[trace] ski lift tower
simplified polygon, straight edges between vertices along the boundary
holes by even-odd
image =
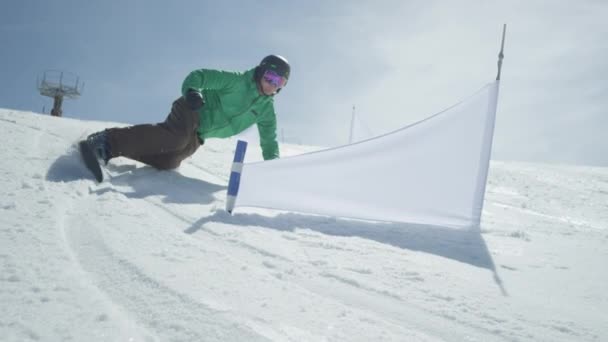
[[[38,79],[38,89],[41,95],[50,97],[54,99],[53,108],[50,115],[60,117],[62,116],[62,106],[63,98],[66,97],[72,99],[78,98],[81,94],[84,87],[84,83],[80,83],[79,77],[74,74],[67,72],[52,70],[43,72],[42,80]]]

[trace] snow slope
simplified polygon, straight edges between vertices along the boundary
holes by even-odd
[[[83,135],[115,124],[64,119],[0,109],[0,186],[0,341],[438,341],[608,341],[608,169],[600,168],[492,162],[481,231],[464,232],[438,227],[380,223],[256,209],[229,216],[223,211],[226,183],[235,142],[227,139],[210,141],[177,171],[161,172],[126,159],[116,159],[110,166],[113,177],[105,184],[95,185],[81,164],[73,145]],[[283,154],[300,154],[310,148],[284,145]],[[251,147],[247,158],[259,158],[259,150]]]

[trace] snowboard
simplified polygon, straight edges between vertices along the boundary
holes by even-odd
[[[87,168],[92,173],[96,180],[100,183],[103,181],[104,177],[101,164],[94,151],[90,147],[86,140],[79,141],[79,148],[81,156]]]

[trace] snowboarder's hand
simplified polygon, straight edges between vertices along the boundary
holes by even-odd
[[[191,89],[186,93],[185,98],[188,105],[193,111],[197,111],[202,107],[204,103],[203,98],[201,93],[195,90]]]

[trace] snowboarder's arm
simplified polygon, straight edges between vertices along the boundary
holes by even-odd
[[[228,88],[238,80],[238,76],[237,73],[224,71],[205,69],[199,69],[191,72],[185,79],[182,85],[182,95],[186,95],[189,89],[192,89],[198,92],[202,92],[204,90],[209,90],[213,89],[215,90]]]
[[[258,120],[257,125],[260,139],[260,143],[264,160],[269,160],[279,158],[279,145],[278,147],[276,128],[277,127],[276,120],[276,116],[274,110],[270,110],[268,114],[263,116]]]

